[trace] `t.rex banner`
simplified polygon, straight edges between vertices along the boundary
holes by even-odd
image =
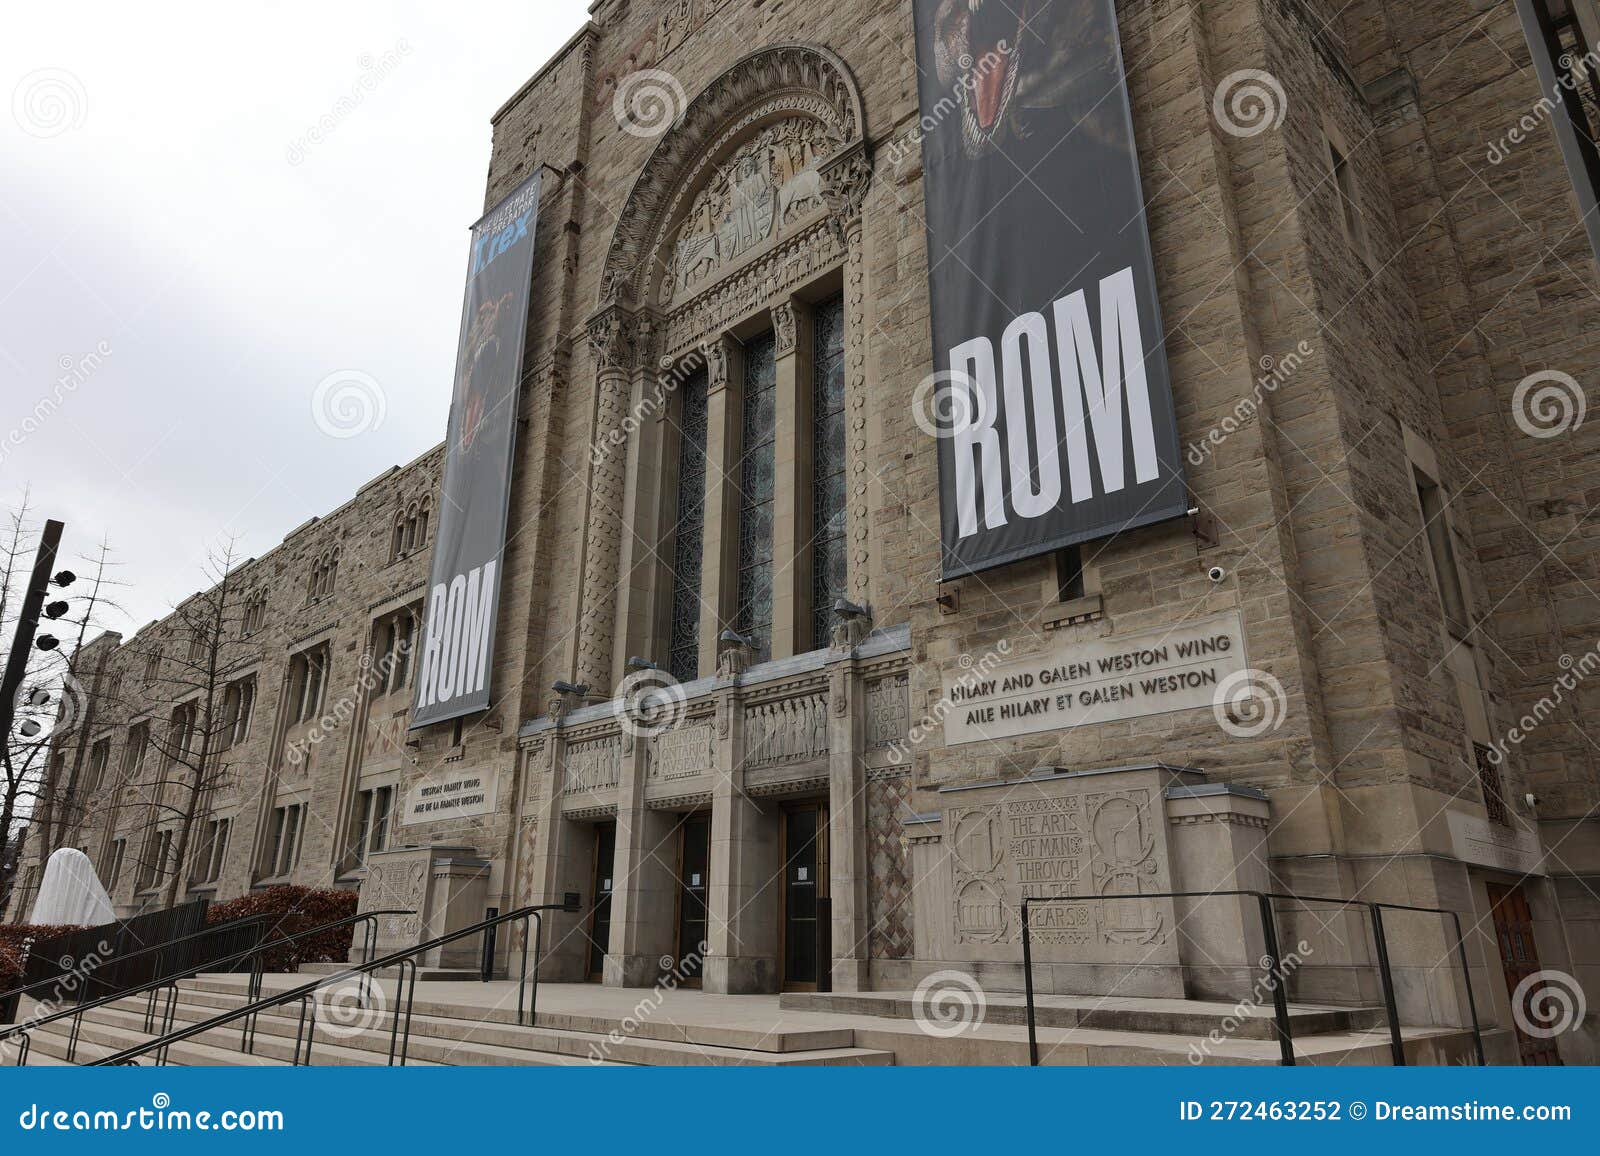
[[[951,578],[1184,514],[1187,502],[1113,0],[914,0],[935,372],[918,393],[919,421],[939,437],[943,577]]]
[[[490,700],[490,677],[510,492],[510,483],[540,187],[536,172],[473,227],[445,462],[411,729],[486,709]]]

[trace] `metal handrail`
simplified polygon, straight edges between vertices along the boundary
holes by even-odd
[[[151,1030],[154,1019],[154,992],[171,987],[164,1021],[169,1027],[175,1011],[176,984],[180,980],[245,961],[255,955],[275,949],[288,940],[276,940],[217,960],[213,960],[141,985],[137,985],[102,998],[22,1023],[0,1027],[0,1043],[21,1035],[17,1065],[24,1064],[31,1046],[30,1031],[69,1016],[76,1016],[69,1042],[67,1058],[69,1063],[74,1061],[84,1013],[130,997],[151,993],[151,1003],[146,1013],[146,1030]],[[301,933],[291,938],[303,938],[311,934],[328,932],[363,921],[371,921],[373,926],[380,917],[416,914],[410,910],[395,909],[357,913]]]
[[[225,1026],[242,1018],[253,1020],[260,1013],[298,1000],[300,1009],[291,1066],[309,1065],[316,1034],[316,995],[321,990],[359,976],[362,980],[362,996],[365,1000],[371,974],[390,967],[397,967],[396,1007],[392,1014],[388,1066],[406,1065],[418,967],[416,957],[450,943],[518,920],[523,923],[517,1018],[518,1025],[535,1023],[542,934],[542,912],[552,910],[576,912],[580,909],[578,893],[567,892],[563,902],[527,906],[502,914],[289,990],[265,997],[99,1059],[88,1066],[131,1066],[138,1056],[155,1051],[158,1064],[164,1064],[171,1045]],[[533,985],[529,991],[527,962],[530,937],[534,945]],[[400,1031],[402,1015],[400,995],[404,991],[404,1034]]]
[[[1459,914],[1446,909],[1319,896],[1303,896],[1287,893],[1238,890],[1226,891],[1148,893],[1023,897],[1021,904],[1021,926],[1030,1066],[1038,1066],[1037,1022],[1031,958],[1031,940],[1028,903],[1086,902],[1136,899],[1254,897],[1262,924],[1264,950],[1262,964],[1273,998],[1275,1028],[1280,1047],[1280,1065],[1293,1067],[1296,1063],[1275,915],[1271,903],[1276,898],[1302,903],[1329,903],[1344,907],[1364,907],[1369,909],[1391,1043],[1391,1057],[1398,1067],[1406,1064],[1392,974],[1382,920],[1381,909],[1412,911],[1450,916],[1454,922],[1457,948],[1468,999],[1476,1056],[1481,1067],[1486,1061]]]
[[[177,939],[151,945],[134,952],[109,958],[104,963],[124,963],[152,953],[162,952],[192,940],[237,929],[251,922],[266,922],[276,917],[275,913],[261,913],[206,927]],[[37,989],[53,986],[79,972],[78,966],[61,970],[58,974],[0,993],[0,1008],[11,997],[25,995]],[[85,973],[85,979],[92,978],[93,971]]]

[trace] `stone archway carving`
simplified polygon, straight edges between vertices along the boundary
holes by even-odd
[[[613,234],[602,274],[598,306],[585,325],[596,377],[595,445],[606,450],[592,456],[590,521],[584,547],[582,614],[575,665],[577,678],[593,700],[611,695],[629,433],[627,403],[634,375],[699,344],[730,320],[832,265],[843,265],[849,346],[846,359],[852,446],[860,442],[865,391],[864,274],[861,213],[870,176],[860,91],[844,62],[824,47],[784,43],[759,50],[734,63],[695,98],[654,149],[631,189]],[[683,294],[660,292],[682,224],[697,196],[742,147],[794,121],[801,125],[790,137],[802,139],[796,156],[808,157],[804,210],[786,237],[782,228],[739,251],[737,260]],[[866,577],[864,542],[852,542],[851,578],[859,595]],[[865,537],[865,478],[852,487],[852,514]],[[761,203],[790,203],[769,182]],[[852,449],[849,469],[864,470],[860,453]]]
[[[632,187],[611,240],[602,277],[598,312],[615,305],[627,309],[680,303],[659,298],[663,278],[669,275],[671,241],[694,200],[717,171],[749,138],[785,121],[806,126],[798,135],[826,142],[817,152],[815,188],[803,187],[798,194],[823,197],[832,215],[858,213],[867,175],[863,109],[859,90],[845,63],[829,50],[813,45],[783,44],[758,50],[736,62],[693,100],[655,148]]]

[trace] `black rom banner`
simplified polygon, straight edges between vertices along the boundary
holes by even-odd
[[[915,0],[935,373],[918,393],[919,421],[939,434],[943,575],[955,577],[1185,513],[1186,497],[1113,0]]]
[[[443,483],[430,579],[412,729],[485,709],[489,703],[489,685],[509,500],[509,487],[531,279],[540,180],[536,172],[473,227],[453,398],[449,419]]]

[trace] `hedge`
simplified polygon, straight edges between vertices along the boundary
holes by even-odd
[[[350,890],[319,889],[293,885],[278,885],[210,906],[207,913],[208,926],[263,913],[279,916],[269,927],[271,938],[284,938],[353,915],[357,909],[358,893]],[[336,930],[306,937],[286,946],[270,950],[264,956],[265,970],[275,972],[296,971],[300,964],[318,962],[344,962],[348,957],[355,928],[353,924]]]
[[[12,924],[0,926],[0,992],[19,986],[23,981],[25,963],[33,945],[37,943],[48,945],[49,940],[81,929],[75,925],[42,925]]]

